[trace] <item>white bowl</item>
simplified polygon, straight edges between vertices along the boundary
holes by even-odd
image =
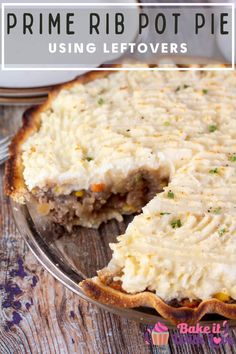
[[[49,86],[65,82],[73,79],[79,75],[83,74],[86,70],[62,71],[22,71],[3,71],[0,65],[0,88],[31,88],[36,87]],[[137,33],[137,28],[136,23],[132,20],[132,26],[130,26],[130,29],[128,41],[132,41],[135,40]],[[115,3],[137,3],[137,0],[116,0]],[[106,2],[108,3],[112,1],[109,0],[92,0],[87,2],[97,3]],[[83,0],[75,1],[77,0],[73,0],[69,3],[83,3]],[[103,61],[94,64],[94,67],[97,67],[105,61],[105,57]],[[117,55],[115,54],[109,59],[112,60],[116,59]],[[137,5],[137,20],[138,18],[139,8]],[[13,2],[21,3],[21,1],[17,0]],[[64,1],[58,1],[58,5],[61,2],[66,2]],[[47,1],[45,0],[40,1],[47,3]],[[109,5],[106,7],[109,8]],[[9,1],[5,1],[6,3]]]

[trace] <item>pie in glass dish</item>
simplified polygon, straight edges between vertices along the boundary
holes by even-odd
[[[10,158],[6,167],[5,186],[6,194],[21,204],[33,200],[39,212],[70,232],[77,225],[97,228],[101,223],[113,218],[122,221],[122,215],[137,213],[124,234],[118,237],[118,242],[111,245],[113,253],[110,263],[93,278],[82,281],[81,286],[90,297],[106,304],[129,308],[143,306],[153,307],[165,318],[174,323],[184,322],[196,323],[207,313],[216,313],[229,318],[236,318],[236,115],[236,75],[234,71],[118,71],[112,72],[91,72],[70,83],[60,86],[51,93],[46,103],[29,111],[24,115],[23,126],[13,140],[10,150]]]

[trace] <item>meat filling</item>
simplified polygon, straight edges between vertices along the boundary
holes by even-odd
[[[141,208],[149,202],[157,193],[161,192],[168,182],[166,178],[161,178],[157,171],[152,171],[140,170],[133,173],[118,187],[118,191],[115,193],[109,188],[103,185],[101,189],[101,184],[97,185],[98,187],[87,190],[73,192],[69,195],[62,195],[56,196],[52,190],[44,193],[36,192],[35,196],[39,205],[39,211],[43,214],[48,214],[52,221],[63,226],[70,231],[74,225],[79,225],[88,226],[89,222],[93,223],[95,227],[102,222],[108,220],[113,212],[117,214],[132,214],[141,211]]]

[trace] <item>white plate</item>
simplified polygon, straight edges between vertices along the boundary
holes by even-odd
[[[25,88],[36,87],[49,86],[65,82],[73,79],[77,76],[82,74],[86,71],[80,70],[82,71],[51,71],[53,72],[45,71],[46,72],[40,71],[4,71],[0,70],[0,87],[5,88]]]

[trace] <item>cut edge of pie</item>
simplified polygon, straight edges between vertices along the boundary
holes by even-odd
[[[34,203],[39,213],[43,216],[50,216],[52,220],[59,224],[62,219],[61,225],[70,232],[74,226],[80,225],[86,227],[91,227],[98,228],[100,224],[114,218],[121,222],[123,215],[128,215],[141,211],[142,207],[159,192],[160,192],[167,183],[167,178],[159,175],[159,169],[145,169],[141,168],[133,169],[126,177],[119,186],[114,186],[119,189],[114,193],[111,188],[113,186],[107,186],[100,183],[91,186],[87,189],[83,190],[83,196],[79,195],[81,191],[75,191],[66,196],[62,194],[64,199],[62,210],[68,214],[67,218],[61,215],[60,202],[60,193],[57,197],[51,190],[45,192],[39,188],[35,193],[30,192],[25,183],[23,174],[22,147],[29,137],[38,131],[40,126],[41,120],[40,114],[50,108],[53,101],[62,90],[68,90],[76,84],[86,84],[97,79],[104,78],[117,71],[116,70],[111,71],[106,70],[102,71],[91,71],[65,84],[56,86],[49,94],[48,100],[42,105],[28,109],[23,115],[23,125],[13,139],[9,149],[9,159],[6,164],[4,189],[5,187],[5,194],[17,202],[23,204],[28,201]],[[91,189],[93,186],[97,188],[105,188],[102,190],[95,190]],[[74,213],[73,220],[70,214],[72,208]],[[141,183],[136,183],[139,177],[141,177]],[[128,200],[135,201],[130,206]],[[143,190],[148,190],[147,197]],[[119,65],[113,65],[114,69]],[[49,203],[47,199],[49,191]]]

